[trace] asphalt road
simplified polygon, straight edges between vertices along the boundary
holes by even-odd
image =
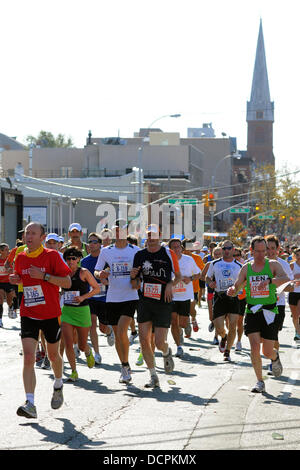
[[[104,336],[99,333],[99,341],[103,364],[89,370],[83,358],[78,359],[78,371],[80,379],[74,384],[64,383],[65,404],[58,410],[52,410],[50,405],[53,379],[51,371],[36,368],[37,384],[35,399],[38,415],[38,419],[28,419],[16,416],[16,410],[25,400],[22,379],[22,363],[19,318],[13,320],[8,318],[6,305],[4,309],[4,328],[0,330],[1,423],[0,430],[0,450],[99,450],[107,452],[122,451],[187,451],[192,453],[198,450],[245,450],[300,449],[300,352],[293,340],[294,332],[289,310],[286,315],[285,325],[280,335],[281,346],[280,351],[284,370],[281,378],[266,377],[266,394],[254,394],[249,391],[256,381],[249,355],[249,343],[245,336],[242,341],[243,349],[239,354],[232,350],[233,363],[225,363],[218,347],[212,345],[213,334],[208,332],[208,310],[205,302],[198,311],[197,318],[201,329],[190,338],[185,340],[183,360],[175,358],[175,371],[167,376],[163,368],[163,360],[160,353],[156,353],[156,363],[161,385],[160,389],[151,390],[143,388],[149,377],[145,366],[135,366],[138,355],[138,339],[130,349],[130,362],[133,373],[132,385],[127,386],[119,383],[120,367],[114,347],[109,347]],[[65,356],[65,379],[69,375],[70,369]],[[170,344],[175,354],[175,345],[169,333]],[[263,358],[263,365],[269,362]]]

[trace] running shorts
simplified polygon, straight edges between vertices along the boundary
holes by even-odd
[[[263,314],[262,309],[254,314],[252,313],[246,313],[245,317],[244,326],[244,331],[247,336],[252,333],[259,333],[262,338],[269,340],[278,341],[278,332],[280,328],[281,320],[279,314],[275,314],[274,322],[268,325]]]
[[[138,301],[136,300],[130,300],[132,301],[118,302],[108,302],[106,303],[107,315],[107,320],[109,325],[116,326],[120,320],[121,316],[127,316],[134,319],[134,315],[137,308]]]
[[[0,283],[0,290],[3,290],[7,293],[11,293],[9,292],[15,291],[15,286],[9,283]]]
[[[104,325],[108,325],[107,312],[106,302],[90,300],[89,305],[91,314],[97,316],[100,323]]]
[[[152,322],[153,327],[169,328],[171,324],[171,320],[173,308],[173,302],[168,303],[160,302],[154,300],[142,298],[138,302],[137,319],[138,323]]]
[[[215,319],[224,315],[229,314],[239,314],[240,309],[239,302],[240,302],[238,298],[236,297],[231,297],[224,293],[215,293],[213,301],[213,319]]]
[[[21,316],[21,338],[33,338],[38,342],[40,329],[44,334],[45,338],[48,343],[53,344],[60,340],[61,332],[61,325],[60,316],[52,319],[40,320],[34,319],[27,317]]]
[[[172,313],[173,312],[174,312],[181,316],[189,317],[190,313],[190,305],[191,301],[190,300],[186,300],[184,301],[173,301]]]
[[[296,292],[290,292],[288,297],[288,301],[289,305],[296,306],[297,306],[298,302],[300,299],[300,293]]]

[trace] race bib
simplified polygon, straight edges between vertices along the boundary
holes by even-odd
[[[111,270],[111,272],[112,276],[117,277],[130,276],[131,264],[127,262],[114,262],[116,263],[112,263]]]
[[[74,301],[74,298],[79,296],[80,294],[80,292],[78,291],[65,291],[64,294],[64,304],[74,305],[78,305],[79,303]]]
[[[179,293],[177,294],[184,293],[186,292],[186,284],[184,282],[180,281],[176,286],[174,286],[172,290],[173,290],[173,293]]]
[[[234,283],[233,279],[229,278],[227,279],[221,279],[219,283],[220,285],[220,290],[223,291],[227,290],[230,286],[231,287]]]
[[[161,296],[161,291],[162,285],[160,284],[145,283],[144,286],[144,297],[151,298],[151,299],[160,300]]]
[[[98,298],[102,297],[106,295],[106,286],[104,284],[100,283],[97,284],[100,286],[100,293],[97,294],[92,297],[94,300],[94,298]],[[90,286],[90,293],[93,289],[92,286],[91,288]]]
[[[5,265],[1,266],[0,267],[0,276],[7,275],[8,274],[4,266]]]
[[[41,285],[37,285],[35,286],[24,286],[24,303],[25,307],[32,307],[45,304],[45,300],[43,291]]]
[[[250,296],[253,298],[266,298],[270,296],[269,284],[265,287],[264,288],[260,287],[261,282],[265,281],[268,279],[268,275],[261,275],[257,276],[250,276],[249,280],[250,284]]]

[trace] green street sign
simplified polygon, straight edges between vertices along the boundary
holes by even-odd
[[[192,198],[190,199],[168,199],[168,203],[171,204],[192,204],[194,205],[198,203],[198,200],[196,198]]]
[[[258,219],[274,219],[274,216],[270,215],[262,215],[258,216]]]
[[[230,213],[248,213],[250,212],[250,208],[248,207],[241,208],[243,207],[239,208],[232,208],[230,209]]]

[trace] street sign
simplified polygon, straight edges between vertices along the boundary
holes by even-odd
[[[250,212],[250,208],[248,207],[243,207],[245,208],[239,207],[241,208],[232,208],[230,209],[230,213],[248,213]]]
[[[192,204],[194,205],[198,203],[198,200],[196,198],[192,198],[190,199],[168,199],[168,203],[171,204]]]
[[[274,219],[274,216],[270,215],[260,215],[259,214],[258,219]]]

